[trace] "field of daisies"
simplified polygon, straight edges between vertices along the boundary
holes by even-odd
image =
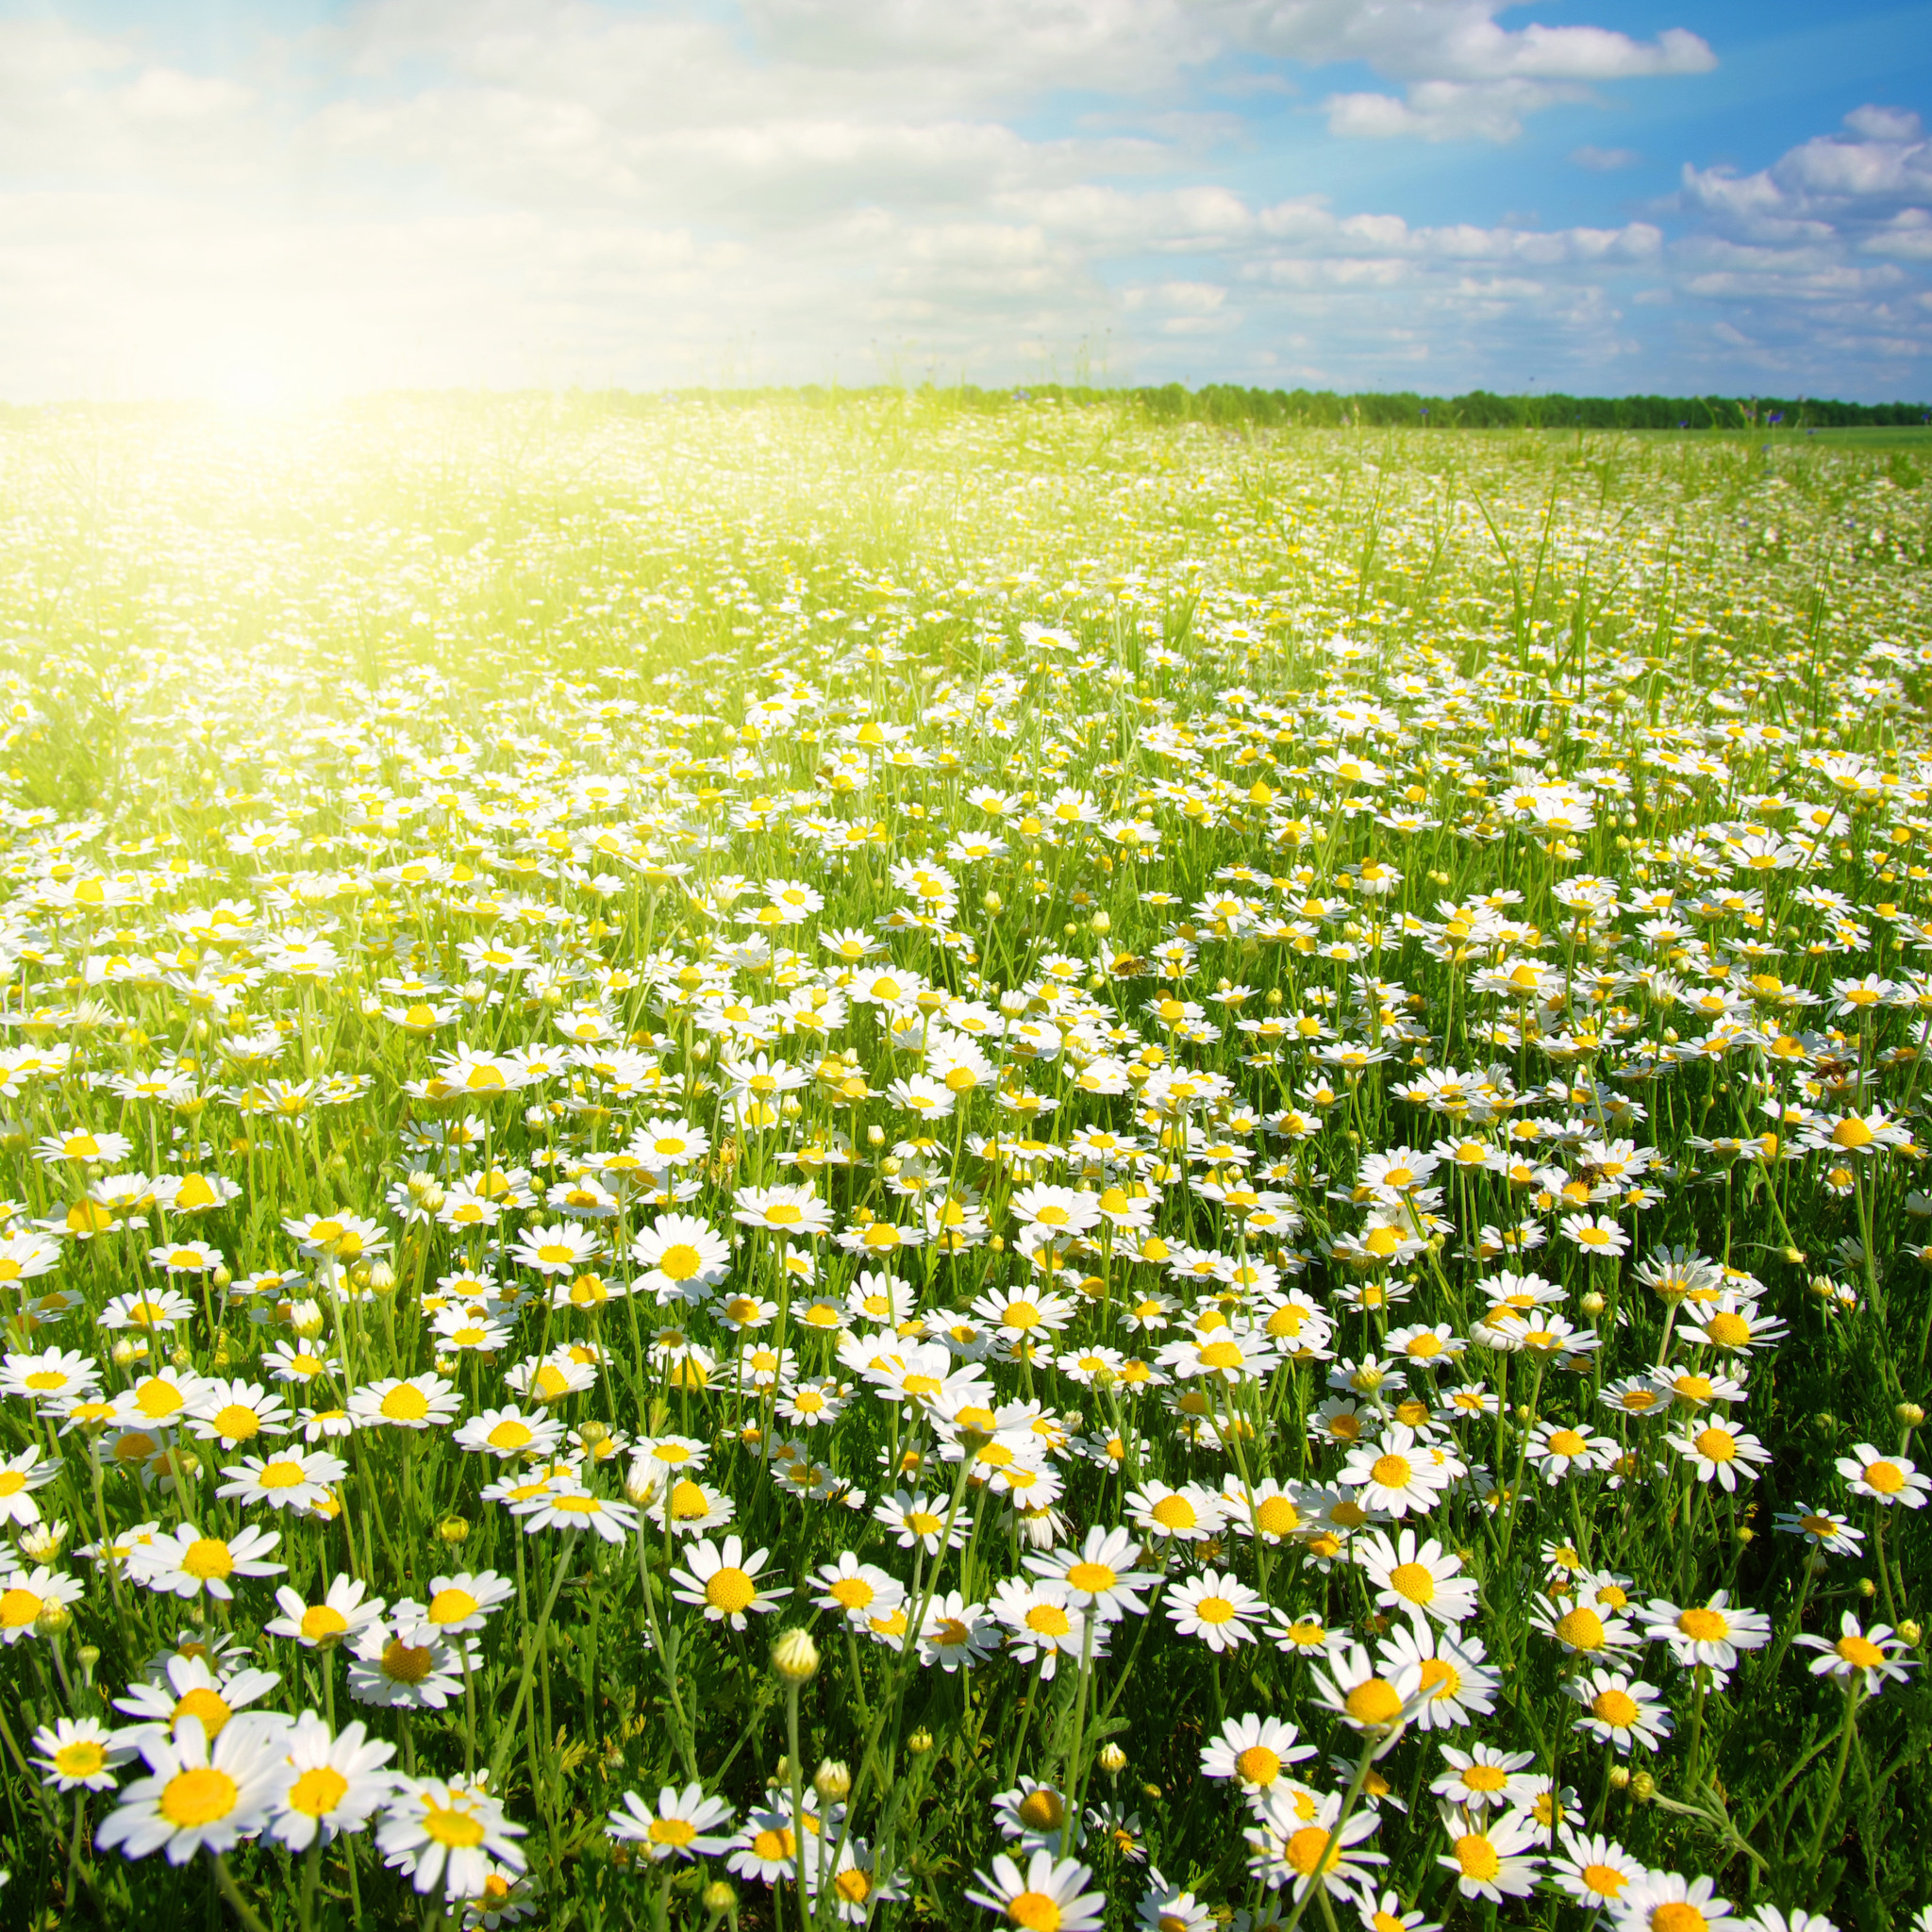
[[[25,1927],[1024,1927],[1025,1932],[1414,1932],[1492,1925],[1724,1932],[1927,1927],[1924,1409],[1932,1308],[1932,498],[1908,450],[1779,440],[1155,428],[1124,406],[881,398],[396,404],[292,424],[45,412],[0,424],[0,1923]]]

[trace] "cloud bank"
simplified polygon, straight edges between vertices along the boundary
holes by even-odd
[[[1645,39],[1590,25],[1505,26],[1485,0],[753,0],[704,13],[562,0],[376,0],[315,28],[280,34],[265,14],[218,72],[146,31],[101,35],[55,19],[0,20],[0,370],[13,397],[514,384],[871,380],[884,373],[996,382],[1069,374],[1080,355],[1113,376],[1374,386],[1765,389],[1918,393],[1932,329],[1932,148],[1913,113],[1874,104],[1754,173],[1686,164],[1675,194],[1605,225],[1424,222],[1307,190],[1311,164],[1366,142],[1409,144],[1419,172],[1455,144],[1508,143],[1549,109],[1588,116],[1612,86],[1695,83],[1716,56],[1682,28]],[[1586,144],[1571,158],[1596,173],[1635,164],[1630,150]],[[1286,125],[1301,145],[1274,171],[1267,143]],[[1377,84],[1321,91],[1335,73]]]

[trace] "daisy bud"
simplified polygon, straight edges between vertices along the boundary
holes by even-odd
[[[1924,1423],[1925,1412],[1922,1406],[1910,1401],[1899,1404],[1895,1409],[1896,1420],[1907,1429],[1916,1428]]]
[[[1582,1297],[1579,1305],[1583,1313],[1592,1319],[1601,1316],[1607,1306],[1604,1296],[1595,1291],[1591,1291]]]
[[[822,1801],[829,1805],[843,1800],[850,1792],[852,1780],[849,1769],[842,1761],[831,1759],[823,1760],[813,1778],[813,1786]]]
[[[802,1685],[815,1675],[820,1666],[820,1653],[809,1632],[802,1628],[791,1628],[781,1633],[773,1645],[771,1656],[774,1672],[789,1685]]]
[[[1656,1795],[1656,1781],[1648,1772],[1638,1772],[1631,1775],[1629,1782],[1630,1796],[1639,1804],[1647,1804]]]
[[[55,1598],[44,1603],[34,1620],[35,1633],[43,1638],[57,1637],[62,1634],[73,1624],[73,1615],[67,1605]]]
[[[1923,1636],[1922,1627],[1917,1621],[1910,1619],[1903,1619],[1897,1626],[1897,1633],[1901,1640],[1908,1645],[1915,1647],[1920,1643]]]
[[[438,1526],[437,1534],[440,1541],[448,1545],[458,1545],[466,1541],[470,1532],[470,1526],[467,1521],[459,1516],[452,1515],[441,1522]]]
[[[908,1750],[915,1756],[924,1756],[934,1748],[934,1740],[930,1731],[922,1727],[914,1732],[908,1740]]]
[[[736,1890],[724,1880],[715,1880],[705,1887],[700,1897],[700,1904],[713,1924],[720,1918],[733,1911],[738,1902]]]
[[[1623,1765],[1612,1766],[1607,1777],[1611,1789],[1622,1790],[1627,1789],[1631,1782],[1632,1775],[1628,1768]]]
[[[1098,1767],[1111,1778],[1117,1778],[1125,1768],[1127,1761],[1126,1753],[1116,1743],[1110,1740],[1102,1747],[1097,1757]]]
[[[1092,931],[1100,935],[1105,935],[1110,932],[1111,928],[1110,917],[1105,910],[1094,912],[1090,923]]]
[[[1858,1588],[1860,1595],[1868,1599],[1874,1597],[1877,1592],[1877,1587],[1874,1581],[1869,1577],[1859,1578]]]

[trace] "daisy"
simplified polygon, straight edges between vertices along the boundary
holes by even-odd
[[[363,1627],[351,1648],[347,1683],[356,1702],[377,1707],[441,1709],[462,1694],[465,1671],[464,1654],[456,1645],[442,1641],[436,1631],[425,1624],[396,1625],[375,1621]],[[480,1662],[480,1651],[473,1640],[458,1640],[467,1645],[471,1671]]]
[[[1399,1894],[1392,1890],[1383,1890],[1378,1899],[1372,1888],[1363,1891],[1356,1901],[1363,1932],[1443,1932],[1441,1924],[1427,1919],[1420,1909],[1405,1910]],[[1262,1932],[1257,1925],[1253,1932]]]
[[[727,1868],[741,1877],[772,1885],[796,1877],[800,1867],[800,1830],[789,1806],[783,1810],[767,1807],[754,1809],[732,1840]],[[816,1792],[808,1788],[804,1794],[803,1834],[813,1849],[810,1869],[816,1870],[824,1828],[818,1815]]]
[[[1594,1738],[1597,1742],[1612,1744],[1620,1755],[1626,1755],[1635,1743],[1654,1751],[1672,1732],[1671,1714],[1655,1687],[1617,1672],[1599,1670],[1564,1679],[1560,1689],[1583,1706],[1586,1713],[1572,1727]]]
[[[360,1721],[352,1722],[336,1737],[314,1711],[304,1711],[284,1738],[287,1762],[293,1778],[278,1798],[268,1827],[269,1835],[294,1851],[306,1850],[312,1842],[329,1843],[338,1833],[363,1831],[374,1812],[388,1801],[395,1778],[384,1770],[397,1747],[384,1740],[370,1740]]]
[[[821,1566],[816,1574],[821,1592],[813,1599],[814,1607],[842,1617],[856,1627],[874,1615],[889,1612],[905,1600],[906,1589],[887,1573],[871,1564],[861,1564],[850,1551],[841,1553],[837,1562]]]
[[[1616,1932],[1752,1932],[1749,1922],[1732,1915],[1729,1901],[1716,1894],[1714,1882],[1703,1875],[1689,1881],[1674,1873],[1652,1870],[1634,1879],[1614,1907]]]
[[[652,1861],[723,1856],[730,1848],[730,1838],[716,1835],[717,1826],[728,1825],[734,1814],[732,1806],[718,1797],[705,1797],[699,1785],[692,1782],[681,1791],[668,1785],[660,1789],[655,1809],[635,1792],[625,1792],[621,1808],[610,1811],[605,1831],[612,1840],[638,1845]]]
[[[1907,1646],[1889,1626],[1879,1624],[1864,1631],[1856,1614],[1849,1609],[1841,1612],[1841,1635],[1834,1640],[1801,1633],[1794,1641],[1798,1645],[1820,1653],[1809,1668],[1814,1674],[1832,1677],[1849,1688],[1858,1685],[1867,1697],[1877,1694],[1887,1681],[1904,1682],[1915,1662],[1903,1655]]]
[[[1419,1440],[1414,1430],[1402,1424],[1391,1424],[1378,1440],[1370,1443],[1358,1443],[1350,1449],[1338,1479],[1356,1490],[1360,1505],[1398,1517],[1411,1511],[1426,1513],[1436,1506],[1445,1483],[1425,1441]]]
[[[526,1534],[535,1534],[542,1530],[591,1531],[608,1543],[621,1543],[638,1528],[639,1513],[632,1505],[601,1496],[584,1488],[555,1488],[541,1494],[511,1505],[511,1514],[520,1519]]]
[[[455,1385],[429,1372],[406,1379],[389,1378],[358,1388],[350,1393],[347,1407],[352,1423],[358,1428],[392,1427],[422,1430],[449,1424],[461,1407],[461,1398]]]
[[[408,1874],[416,1892],[426,1895],[441,1883],[445,1899],[471,1899],[483,1893],[492,1860],[519,1874],[525,1869],[525,1856],[514,1840],[526,1835],[526,1827],[508,1822],[500,1804],[472,1781],[428,1779],[399,1779],[376,1839],[386,1861]]]
[[[236,1498],[249,1504],[264,1504],[276,1508],[311,1509],[327,1499],[333,1487],[347,1479],[348,1466],[341,1458],[326,1452],[311,1451],[268,1457],[245,1457],[240,1464],[223,1466],[222,1474],[229,1479],[218,1488],[217,1494],[221,1499]]]
[[[1618,1907],[1632,1887],[1646,1874],[1647,1868],[1607,1837],[1581,1835],[1566,1827],[1559,1829],[1560,1855],[1549,1858],[1545,1876],[1580,1907],[1590,1910]]]
[[[1774,1526],[1782,1532],[1803,1537],[1810,1547],[1841,1556],[1857,1556],[1866,1533],[1856,1527],[1842,1515],[1827,1509],[1815,1509],[1800,1500],[1774,1518]]]
[[[1025,1557],[1025,1567],[1038,1575],[1059,1581],[1068,1588],[1070,1607],[1083,1611],[1091,1605],[1104,1622],[1115,1622],[1129,1614],[1144,1614],[1146,1607],[1140,1591],[1160,1583],[1158,1574],[1136,1570],[1141,1548],[1124,1529],[1091,1526],[1078,1549],[1058,1548],[1044,1555]]]
[[[724,1491],[685,1476],[667,1483],[660,1475],[651,1475],[643,1485],[645,1496],[655,1498],[645,1511],[646,1519],[661,1531],[668,1523],[674,1536],[698,1535],[729,1523],[736,1513],[736,1501]],[[633,1462],[626,1483],[626,1493],[634,1504],[639,1501],[638,1479],[641,1464]]]
[[[1413,1529],[1404,1528],[1393,1541],[1385,1531],[1368,1532],[1355,1540],[1350,1552],[1375,1587],[1377,1604],[1407,1616],[1414,1624],[1425,1626],[1429,1620],[1458,1626],[1475,1617],[1479,1593],[1474,1579],[1461,1574],[1462,1561],[1433,1538],[1420,1543]]]
[[[1098,1657],[1106,1653],[1108,1629],[1091,1610],[1071,1607],[1068,1588],[1061,1582],[1045,1578],[1008,1578],[999,1581],[988,1608],[991,1617],[1008,1630],[1008,1654],[1023,1664],[1041,1663],[1041,1678],[1049,1682],[1056,1676],[1059,1657]],[[1091,1634],[1087,1628],[1090,1617],[1096,1626]]]
[[[1573,1474],[1609,1468],[1620,1453],[1619,1446],[1611,1438],[1591,1435],[1574,1427],[1540,1421],[1525,1446],[1528,1458],[1536,1464],[1547,1486],[1557,1485]]]
[[[282,1435],[288,1432],[289,1409],[282,1398],[270,1395],[264,1386],[237,1379],[213,1378],[205,1383],[187,1413],[188,1427],[200,1439],[218,1441],[230,1449],[259,1435]]]
[[[659,1216],[651,1229],[639,1231],[630,1246],[630,1256],[644,1272],[639,1285],[663,1302],[678,1297],[692,1298],[694,1291],[722,1282],[730,1270],[730,1245],[705,1220],[676,1213]]]
[[[503,1461],[526,1455],[545,1457],[554,1452],[563,1437],[563,1424],[540,1412],[525,1412],[513,1405],[480,1410],[455,1432],[452,1441],[463,1451],[491,1455]]]
[[[88,1394],[99,1387],[96,1360],[76,1351],[51,1347],[37,1354],[11,1350],[0,1361],[0,1396],[11,1396],[39,1403]]]
[[[937,1593],[928,1605],[917,1636],[919,1661],[924,1665],[938,1664],[949,1674],[980,1662],[999,1645],[998,1628],[982,1604],[968,1602],[960,1591]]]
[[[98,1719],[60,1717],[35,1731],[31,1742],[36,1763],[43,1772],[43,1785],[63,1793],[79,1789],[98,1792],[116,1788],[115,1768],[135,1757],[137,1746],[127,1738],[108,1728]]]
[[[382,1617],[386,1606],[383,1598],[365,1599],[366,1586],[361,1580],[340,1574],[331,1579],[322,1603],[309,1605],[294,1591],[285,1586],[278,1589],[275,1597],[282,1615],[266,1623],[263,1627],[268,1634],[286,1637],[308,1648],[328,1646],[356,1636]]]
[[[176,1529],[132,1552],[128,1567],[134,1579],[156,1592],[192,1598],[204,1593],[225,1601],[232,1599],[231,1577],[259,1577],[285,1573],[288,1565],[264,1560],[279,1542],[281,1533],[245,1524],[232,1539],[204,1536],[192,1523],[184,1523]]]
[[[1492,1808],[1521,1808],[1536,1793],[1535,1778],[1522,1774],[1534,1761],[1533,1752],[1507,1753],[1477,1740],[1467,1752],[1445,1744],[1441,1751],[1446,1768],[1430,1781],[1431,1793],[1473,1813]]]
[[[1276,1718],[1246,1715],[1227,1720],[1201,1755],[1201,1772],[1205,1777],[1238,1781],[1245,1791],[1265,1791],[1291,1765],[1316,1756],[1315,1747],[1300,1743],[1296,1727]]]
[[[1247,1870],[1274,1891],[1286,1888],[1295,1901],[1314,1890],[1343,1893],[1370,1882],[1369,1866],[1387,1864],[1384,1855],[1360,1849],[1361,1843],[1377,1829],[1381,1819],[1374,1807],[1361,1807],[1343,1823],[1341,1819],[1341,1796],[1335,1792],[1307,1803],[1310,1793],[1287,1780],[1271,1786],[1256,1802],[1257,1824],[1243,1835],[1251,1850]]]
[[[791,1239],[814,1239],[830,1233],[834,1222],[831,1210],[808,1186],[782,1186],[767,1188],[746,1187],[734,1191],[734,1218],[743,1225],[769,1230]]]
[[[707,1620],[725,1622],[741,1632],[747,1627],[746,1613],[770,1614],[791,1591],[761,1585],[758,1579],[770,1553],[762,1548],[746,1557],[740,1537],[727,1536],[722,1547],[706,1538],[690,1544],[684,1554],[686,1567],[669,1572],[674,1595],[680,1601],[700,1608]]]
[[[123,1790],[118,1806],[98,1825],[93,1841],[102,1850],[118,1848],[131,1860],[164,1849],[171,1865],[182,1865],[202,1850],[220,1856],[263,1829],[291,1777],[281,1732],[250,1725],[229,1725],[210,1743],[199,1722],[189,1716],[175,1726],[172,1735],[152,1736],[142,1748],[150,1774]]]
[[[604,1247],[600,1237],[588,1227],[571,1221],[527,1226],[508,1251],[508,1257],[542,1275],[575,1274],[600,1256]]]
[[[1042,1848],[1034,1850],[1024,1874],[1012,1858],[1002,1854],[993,1858],[991,1871],[974,1871],[977,1889],[967,1891],[967,1899],[1001,1916],[1005,1923],[1027,1932],[1100,1932],[1107,1899],[1103,1892],[1083,1890],[1092,1875],[1089,1867]]]
[[[1736,1663],[1739,1651],[1760,1649],[1771,1641],[1771,1621],[1760,1612],[1728,1606],[1728,1591],[1719,1591],[1703,1606],[1679,1607],[1656,1598],[1641,1612],[1644,1635],[1649,1641],[1668,1643],[1677,1663],[1687,1669],[1702,1665],[1726,1674]]]
[[[194,1717],[208,1740],[217,1740],[235,1715],[274,1690],[280,1681],[279,1674],[246,1666],[231,1671],[221,1671],[205,1657],[177,1652],[166,1657],[155,1680],[131,1686],[113,1705],[116,1709],[140,1721],[121,1733],[125,1740],[139,1748],[154,1738],[166,1738],[185,1717]]]
[[[957,1512],[948,1530],[948,1509],[937,1499],[895,1490],[892,1496],[880,1502],[874,1510],[874,1518],[895,1534],[899,1546],[904,1549],[921,1548],[926,1557],[936,1556],[943,1543],[954,1549],[964,1547],[970,1528],[970,1519],[965,1511]]]
[[[1486,1665],[1487,1649],[1480,1640],[1460,1630],[1436,1629],[1419,1622],[1397,1624],[1378,1647],[1377,1663],[1383,1676],[1398,1682],[1412,1666],[1420,1676],[1420,1694],[1410,1720],[1424,1732],[1470,1724],[1474,1715],[1492,1712],[1500,1677]]]
[[[425,1607],[398,1602],[394,1614],[398,1623],[420,1620],[445,1637],[483,1629],[491,1614],[513,1597],[516,1586],[491,1570],[477,1574],[464,1573],[432,1578],[430,1599]]]
[[[1257,1640],[1253,1624],[1259,1622],[1268,1608],[1263,1598],[1229,1574],[1208,1569],[1170,1588],[1164,1606],[1166,1614],[1183,1637],[1198,1637],[1216,1654]]]
[[[1494,1818],[1474,1816],[1459,1807],[1445,1806],[1441,1815],[1452,1846],[1448,1854],[1438,1857],[1437,1864],[1456,1874],[1459,1893],[1467,1899],[1482,1898],[1499,1904],[1507,1897],[1527,1897],[1537,1885],[1541,1861],[1521,1854],[1534,1841],[1533,1827],[1521,1813],[1509,1812]]]
[[[1124,1507],[1136,1529],[1158,1540],[1182,1542],[1207,1541],[1220,1530],[1224,1507],[1217,1493],[1201,1485],[1190,1483],[1177,1490],[1150,1479],[1142,1488],[1127,1494]]]
[[[1332,1656],[1329,1670],[1314,1669],[1313,1679],[1317,1699],[1357,1731],[1392,1744],[1421,1696],[1421,1669],[1411,1666],[1391,1679],[1380,1674],[1367,1649],[1357,1642]]]
[[[40,1447],[34,1444],[16,1457],[0,1461],[0,1523],[10,1523],[25,1527],[41,1522],[41,1513],[31,1492],[60,1476],[63,1464],[58,1460],[42,1464]]]
[[[1587,1657],[1634,1647],[1638,1638],[1630,1623],[1620,1614],[1586,1604],[1562,1606],[1539,1593],[1532,1600],[1531,1628],[1555,1639],[1567,1651]]]
[[[1699,1481],[1718,1481],[1726,1492],[1735,1491],[1740,1478],[1755,1482],[1759,1470],[1773,1459],[1756,1435],[1732,1430],[1715,1421],[1694,1430],[1688,1428],[1667,1435],[1666,1441],[1692,1465]]]
[[[1855,1494],[1866,1496],[1882,1506],[1899,1504],[1913,1509],[1924,1507],[1932,1490],[1932,1480],[1918,1472],[1915,1462],[1901,1456],[1882,1456],[1872,1444],[1862,1442],[1856,1445],[1851,1457],[1838,1458],[1835,1465]]]

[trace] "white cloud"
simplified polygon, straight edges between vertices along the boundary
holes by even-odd
[[[295,43],[263,42],[225,70],[204,72],[155,39],[0,22],[0,365],[12,394],[208,390],[236,367],[276,363],[294,387],[546,381],[649,383],[866,376],[874,359],[1008,380],[1113,331],[1120,375],[1274,375],[1310,381],[1615,387],[1636,352],[1627,313],[1709,347],[1717,311],[1764,358],[1805,354],[1806,333],[1896,364],[1932,324],[1919,299],[1932,245],[1924,138],[1911,115],[1873,107],[1755,175],[1691,169],[1662,219],[1608,225],[1434,223],[1302,193],[1273,199],[1215,179],[1219,142],[1261,127],[1219,75],[1287,84],[1285,62],[1362,61],[1397,90],[1337,95],[1324,109],[1338,133],[1507,141],[1534,112],[1586,102],[1596,84],[1707,67],[1704,43],[1678,32],[1644,41],[1589,26],[1505,28],[1485,0],[747,0],[740,15],[621,11],[600,0],[376,0]],[[1072,125],[1041,103],[1074,86],[1096,102]],[[1779,299],[1807,322],[1760,318]]]

